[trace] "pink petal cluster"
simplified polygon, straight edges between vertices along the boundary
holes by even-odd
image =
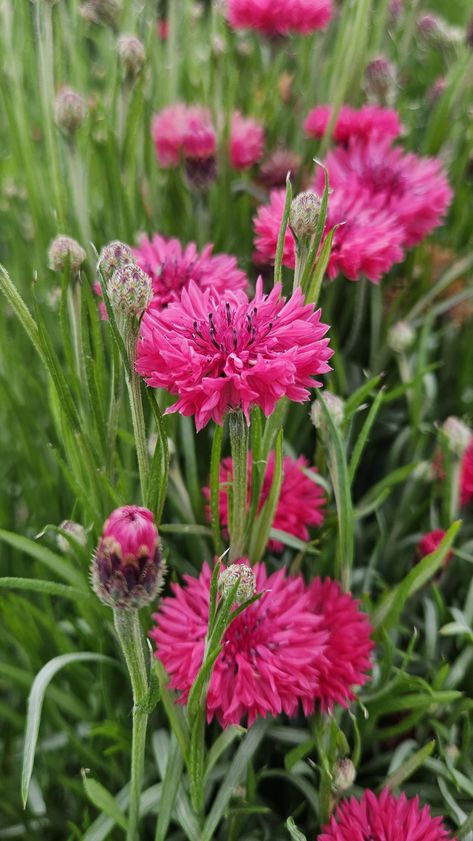
[[[264,148],[264,130],[262,125],[257,121],[253,119],[243,117],[239,112],[235,112],[231,120],[230,137],[230,157],[232,168],[239,170],[243,170],[252,166],[260,160],[263,154]]]
[[[304,541],[309,541],[309,526],[318,527],[324,522],[325,495],[321,487],[309,478],[304,471],[308,466],[308,461],[302,456],[296,459],[286,455],[283,460],[283,478],[277,507],[272,526]],[[229,457],[222,460],[219,477],[220,483],[219,512],[221,525],[226,528],[229,522],[228,509],[228,488],[233,478],[233,470],[232,459]],[[263,507],[269,494],[274,474],[275,454],[272,450],[268,457],[259,501],[258,512]],[[248,499],[250,498],[252,477],[252,456],[249,452],[248,461]],[[284,547],[280,541],[271,540],[268,545],[270,551],[281,552]],[[210,499],[210,488],[203,488],[206,499]],[[316,468],[310,468],[310,473],[317,474]]]
[[[445,530],[439,529],[435,529],[423,535],[417,547],[417,553],[419,558],[422,558],[436,551],[446,534]],[[453,552],[450,550],[445,559],[445,566],[453,556]]]
[[[235,257],[227,254],[213,254],[213,244],[207,244],[200,253],[196,244],[192,242],[184,246],[177,238],[170,239],[155,233],[151,239],[145,236],[141,237],[137,248],[132,251],[138,264],[151,278],[153,287],[153,308],[162,309],[172,301],[179,301],[183,288],[186,288],[191,280],[201,289],[213,290],[214,294],[221,296],[228,290],[236,291],[247,289],[248,281],[244,272],[239,269]]]
[[[318,841],[394,841],[454,841],[440,817],[432,817],[428,806],[421,807],[417,796],[410,801],[403,792],[398,798],[388,789],[384,789],[380,795],[366,789],[359,801],[354,798],[340,802],[328,825],[324,827]]]
[[[352,140],[347,148],[339,146],[327,154],[326,163],[329,173],[331,187],[335,190],[339,188],[345,191],[366,190],[372,201],[377,200],[382,208],[391,215],[394,223],[404,229],[403,245],[408,248],[416,245],[436,227],[440,224],[452,198],[452,192],[439,159],[426,157],[422,158],[412,153],[405,153],[401,148],[392,146],[389,139],[371,138],[366,141]],[[319,175],[316,181],[321,189],[323,182]]]
[[[207,159],[213,157],[216,151],[216,137],[209,110],[198,106],[188,106],[180,102],[164,109],[154,116],[152,123],[152,135],[159,163],[166,168],[178,165],[181,157],[195,159]]]
[[[345,673],[348,680],[355,674],[361,686],[368,680],[364,670],[370,666],[369,656],[372,646],[368,618],[353,605],[353,615],[343,609],[342,620],[336,619],[319,604],[313,590],[306,586],[301,575],[287,577],[284,569],[268,576],[264,564],[257,564],[254,568],[257,592],[264,592],[263,596],[237,617],[225,632],[222,651],[216,662],[210,683],[207,701],[207,715],[209,722],[215,715],[223,727],[236,723],[247,717],[250,726],[258,716],[275,715],[283,712],[290,716],[295,715],[300,701],[306,715],[310,714],[318,703],[330,708],[341,699],[345,706],[352,696],[352,684],[347,682],[343,692],[340,685],[336,684],[336,695],[332,697],[332,684],[326,678],[334,659],[346,660],[346,646],[340,647],[342,635],[335,636],[334,623],[339,623],[353,647]],[[150,635],[156,643],[156,656],[161,660],[169,674],[171,687],[181,692],[181,701],[185,702],[202,662],[207,625],[211,571],[206,563],[198,579],[185,575],[186,586],[172,584],[173,596],[164,599],[154,618],[156,625]],[[343,601],[352,597],[342,594],[338,585],[334,584]]]
[[[332,0],[228,0],[227,18],[231,26],[236,29],[252,29],[268,36],[286,36],[292,33],[306,34],[326,27],[332,16],[333,12]]]
[[[336,224],[344,223],[335,232],[328,268],[328,277],[333,278],[341,273],[350,280],[357,280],[363,274],[376,284],[384,273],[403,258],[403,230],[391,214],[385,210],[382,198],[373,198],[369,192],[356,185],[354,189],[334,189],[329,198],[326,231],[330,230]],[[260,206],[254,219],[255,239],[255,261],[259,263],[274,263],[279,231],[283,215],[285,196],[285,190],[275,190],[270,193],[269,204]],[[287,228],[284,241],[283,258],[284,265],[293,268],[295,264],[295,243],[291,230]]]
[[[113,541],[116,546],[116,550],[123,560],[134,559],[144,553],[153,557],[158,541],[158,531],[155,524],[153,515],[149,509],[133,505],[116,508],[105,522],[102,533],[101,541]]]
[[[460,495],[461,505],[464,506],[468,505],[473,499],[473,437],[464,453],[462,460],[460,480]]]
[[[299,288],[288,301],[281,297],[281,285],[276,285],[268,295],[264,293],[261,278],[257,283],[255,298],[251,300],[242,292],[227,292],[219,297],[207,289],[201,290],[192,280],[183,291],[179,302],[172,302],[162,312],[151,304],[143,317],[137,348],[136,368],[150,386],[163,388],[178,396],[177,402],[166,411],[195,417],[196,429],[200,430],[212,419],[220,425],[229,409],[242,409],[248,420],[250,408],[257,404],[267,417],[283,395],[296,402],[303,402],[309,398],[309,389],[320,384],[313,376],[329,372],[328,361],[332,354],[326,334],[328,327],[320,321],[321,312],[305,304]]]
[[[348,105],[343,105],[336,119],[333,130],[333,137],[336,143],[347,144],[351,138],[358,138],[365,141],[372,137],[395,139],[402,132],[402,126],[397,113],[394,109],[371,105],[365,105],[358,110]],[[325,135],[332,113],[332,107],[328,105],[318,105],[308,115],[304,124],[304,129],[307,136],[318,139]]]

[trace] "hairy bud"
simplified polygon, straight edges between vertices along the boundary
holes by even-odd
[[[152,299],[152,285],[150,277],[136,265],[128,264],[116,270],[107,284],[107,290],[111,305],[115,312],[130,317],[140,317]]]
[[[256,588],[256,579],[253,571],[248,565],[235,563],[229,566],[221,572],[219,579],[218,586],[219,590],[223,597],[227,596],[238,581],[240,582],[235,596],[235,604],[241,604],[254,595]]]
[[[289,215],[289,224],[292,231],[297,239],[309,238],[315,234],[320,214],[321,201],[318,195],[311,191],[301,192],[292,202]]]
[[[87,117],[88,109],[86,101],[79,93],[68,86],[63,86],[55,97],[54,108],[55,121],[66,133],[73,134],[82,124]]]
[[[48,263],[50,268],[54,271],[61,272],[68,268],[76,275],[86,258],[86,252],[76,240],[70,237],[61,234],[55,237],[51,242],[48,249]]]
[[[135,76],[139,73],[145,63],[146,57],[145,49],[143,43],[136,37],[132,35],[122,35],[118,41],[118,55],[128,75]]]

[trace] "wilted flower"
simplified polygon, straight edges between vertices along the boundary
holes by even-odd
[[[85,546],[87,542],[87,533],[83,526],[79,523],[69,520],[61,521],[59,528],[72,536],[81,546]],[[56,542],[59,549],[64,553],[70,551],[71,547],[70,543],[64,535],[58,533],[56,536]]]
[[[107,290],[111,306],[116,313],[125,317],[136,318],[140,317],[152,299],[152,286],[150,277],[137,265],[128,264],[116,269],[107,285]]]
[[[263,564],[257,564],[254,568],[257,592],[265,591],[263,596],[239,615],[230,625],[223,638],[223,649],[216,662],[210,683],[207,701],[207,715],[209,722],[215,714],[223,726],[238,723],[247,715],[249,727],[258,716],[276,715],[281,712],[295,716],[299,701],[308,716],[320,702],[324,710],[330,697],[335,704],[341,696],[344,705],[352,695],[351,684],[341,687],[342,669],[347,680],[353,675],[360,686],[368,678],[358,669],[365,668],[372,645],[369,639],[369,625],[365,616],[357,612],[356,605],[350,596],[341,594],[345,602],[352,602],[354,615],[350,617],[343,603],[335,605],[342,608],[339,620],[331,615],[333,602],[329,594],[327,617],[322,599],[317,601],[316,592],[305,586],[302,576],[286,576],[284,569],[269,576]],[[210,568],[205,564],[198,579],[185,575],[186,586],[172,584],[173,596],[163,600],[159,613],[153,614],[156,626],[150,635],[156,642],[157,655],[170,675],[170,686],[182,692],[181,701],[185,701],[202,662],[208,622],[208,609],[211,573]],[[333,665],[336,671],[332,683],[326,678]],[[352,646],[352,666],[345,662]],[[340,654],[343,666],[337,667],[335,662]],[[339,632],[332,627],[339,621]],[[347,642],[342,641],[346,631]],[[336,695],[330,694],[333,686]]]
[[[412,326],[407,321],[398,321],[389,329],[387,344],[396,353],[402,354],[411,347],[415,340],[415,332]]]
[[[129,75],[137,75],[145,63],[146,57],[145,49],[143,43],[136,37],[132,35],[122,35],[118,41],[118,51],[119,57]]]
[[[296,459],[286,455],[283,460],[283,475],[281,488],[272,527],[304,541],[310,540],[309,527],[320,527],[324,521],[325,494],[321,486],[314,481],[317,475],[316,468],[309,468],[307,460],[302,456]],[[228,457],[223,460],[220,466],[219,481],[220,486],[219,507],[219,517],[221,525],[226,529],[229,522],[229,487],[233,479],[233,466],[232,459]],[[274,476],[275,454],[272,450],[268,456],[259,499],[258,513],[267,500]],[[251,452],[248,457],[248,503],[250,498],[253,466]],[[271,551],[281,552],[285,546],[279,541],[271,539],[268,546]],[[206,499],[210,500],[210,489],[207,487],[203,489]]]
[[[67,269],[76,275],[86,258],[86,252],[76,240],[68,236],[60,234],[56,236],[51,242],[48,249],[48,262],[49,266],[53,271],[62,272]]]
[[[191,242],[184,246],[178,239],[168,239],[156,233],[150,240],[145,235],[140,238],[138,248],[134,249],[134,258],[142,269],[151,277],[153,289],[153,308],[162,309],[172,301],[179,301],[183,289],[187,287],[192,279],[201,290],[209,289],[216,295],[223,295],[226,291],[246,290],[248,283],[245,273],[239,269],[235,257],[227,254],[213,254],[213,244],[206,244],[200,253],[195,243]]]
[[[342,398],[328,391],[325,391],[323,397],[326,407],[336,427],[340,427],[344,419],[344,407],[345,403]],[[325,417],[321,403],[319,399],[312,403],[310,416],[313,424],[316,428],[322,430],[326,428]]]
[[[352,841],[360,839],[370,839],[382,841],[448,841],[452,838],[446,829],[440,817],[432,818],[428,805],[421,808],[418,796],[410,801],[403,792],[398,798],[388,789],[384,789],[379,796],[369,790],[364,791],[359,801],[355,798],[340,802],[328,825],[322,828],[318,841]]]
[[[331,18],[333,10],[331,0],[228,0],[228,18],[230,25],[236,29],[253,29],[269,36],[287,35],[292,32],[306,34],[325,27]]]
[[[470,443],[472,439],[472,431],[470,427],[458,418],[454,416],[449,416],[444,422],[441,428],[443,433],[447,439],[447,443],[451,452],[458,456],[462,456]]]
[[[241,170],[247,169],[259,161],[262,156],[264,148],[264,130],[262,125],[254,119],[243,117],[239,112],[235,112],[232,117],[230,129],[230,158],[231,164],[234,169]]]
[[[88,112],[88,107],[86,101],[79,93],[68,86],[63,86],[56,96],[54,104],[54,111],[56,123],[68,133],[72,134],[83,124]]]
[[[236,604],[241,604],[253,596],[256,590],[256,580],[254,572],[251,567],[244,563],[243,560],[239,563],[234,563],[222,570],[219,577],[218,584],[218,588],[223,597],[227,596],[232,590],[239,581],[239,585],[236,592],[234,600]]]
[[[333,138],[336,143],[347,144],[351,138],[358,138],[365,141],[372,137],[387,138],[393,139],[399,136],[403,126],[395,109],[382,107],[375,105],[365,105],[358,110],[348,105],[343,105],[336,119],[333,129]],[[332,113],[332,107],[328,105],[318,105],[308,115],[304,124],[304,129],[307,136],[319,139],[325,135]]]
[[[137,348],[137,370],[150,386],[165,388],[180,399],[165,411],[195,416],[197,430],[202,429],[211,419],[220,424],[230,409],[242,409],[248,420],[251,406],[258,405],[267,417],[273,410],[278,400],[283,396],[300,403],[309,398],[309,389],[319,384],[313,377],[331,370],[328,361],[332,354],[325,337],[328,327],[320,322],[321,311],[304,304],[302,293],[298,289],[288,301],[281,297],[281,285],[276,285],[269,294],[265,294],[259,278],[254,299],[249,300],[243,292],[229,292],[217,297],[209,290],[201,291],[193,281],[183,291],[179,302],[172,302],[161,312],[151,307],[144,316]]]
[[[164,570],[164,564],[159,549],[159,537],[152,513],[148,509],[135,506],[125,506],[114,510],[105,523],[91,567],[91,577],[93,589],[102,602],[112,607],[121,608],[137,608],[149,603],[155,599],[161,589]]]
[[[320,197],[312,191],[307,191],[299,194],[292,201],[289,214],[289,225],[294,235],[298,239],[306,239],[312,237],[316,232],[320,214],[321,202]]]

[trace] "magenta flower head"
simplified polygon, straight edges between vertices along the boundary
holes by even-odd
[[[321,486],[309,477],[316,477],[317,473],[316,468],[309,468],[307,460],[302,456],[296,459],[286,455],[283,460],[283,478],[278,502],[272,526],[304,541],[309,541],[309,527],[319,527],[324,521],[325,495]],[[233,480],[233,460],[229,457],[222,460],[219,476],[220,485],[219,512],[220,523],[226,530],[229,522],[229,488]],[[269,495],[274,474],[275,454],[271,451],[268,458],[260,495],[258,512],[263,507]],[[252,456],[249,452],[248,461],[248,498],[250,498],[252,478]],[[280,541],[271,540],[267,547],[272,551],[282,553],[284,546]],[[206,486],[203,490],[205,498],[210,500],[210,489]]]
[[[421,559],[437,550],[446,533],[443,529],[436,529],[423,535],[417,547],[417,556]],[[450,550],[444,560],[443,564],[444,568],[454,556],[452,551]]]
[[[228,8],[227,15],[230,25],[236,29],[253,29],[267,36],[286,36],[292,33],[308,34],[314,31],[325,28],[332,16],[333,9],[331,0],[228,0]]]
[[[370,839],[370,841],[455,841],[447,830],[440,816],[433,819],[428,806],[421,807],[417,796],[410,801],[403,792],[398,798],[388,789],[384,789],[380,795],[366,789],[359,801],[354,798],[341,802],[327,825],[318,837],[318,841],[356,841],[363,839]]]
[[[260,123],[253,119],[243,117],[239,112],[235,112],[231,120],[230,137],[230,159],[232,167],[237,170],[243,170],[252,166],[260,160],[263,154],[264,148],[264,131],[263,127]]]
[[[378,137],[394,139],[401,133],[402,127],[397,113],[394,109],[382,107],[375,105],[366,105],[359,109],[355,109],[348,105],[343,105],[338,115],[333,128],[333,139],[340,144],[347,144],[351,138],[359,138],[366,141],[372,137]],[[327,130],[332,111],[331,105],[318,105],[308,115],[304,124],[304,129],[307,136],[312,138],[319,139],[324,136]]]
[[[259,716],[285,714],[295,716],[300,702],[307,716],[318,706],[325,710],[340,702],[346,706],[352,696],[352,679],[360,686],[367,681],[365,670],[370,666],[369,655],[372,645],[369,636],[370,627],[366,616],[358,611],[356,602],[348,594],[342,594],[336,582],[318,583],[318,591],[306,586],[301,575],[287,576],[284,570],[268,575],[264,564],[254,566],[257,592],[263,592],[262,596],[235,619],[225,632],[222,651],[217,659],[210,683],[207,701],[207,715],[209,722],[215,716],[224,727],[247,718],[249,727]],[[180,700],[185,702],[202,662],[207,630],[211,571],[206,563],[198,579],[185,575],[186,586],[172,584],[173,596],[164,599],[154,618],[156,625],[150,635],[156,643],[156,656],[161,660],[170,676],[170,686],[182,693]],[[328,599],[326,612],[323,599],[326,595]]]
[[[209,110],[198,106],[187,106],[181,103],[177,103],[164,109],[154,117],[152,125],[152,134],[159,163],[166,168],[178,166],[181,160],[184,160],[187,178],[198,186],[197,181],[203,186],[211,182],[215,176],[216,137]]]
[[[152,513],[148,509],[136,506],[124,506],[113,511],[106,521],[92,562],[91,575],[93,589],[103,603],[115,608],[138,608],[154,600],[160,591],[164,573],[164,563],[161,557],[159,546],[159,536]]]
[[[463,507],[469,504],[473,498],[473,437],[463,455],[461,466],[460,483],[460,498],[462,507]]]
[[[171,239],[155,234],[152,239],[142,236],[137,247],[134,251],[134,258],[141,269],[151,277],[153,291],[153,308],[162,309],[170,303],[179,301],[183,289],[187,287],[192,279],[201,290],[208,289],[220,297],[228,290],[235,291],[246,290],[248,283],[245,273],[239,269],[235,257],[227,254],[213,254],[213,244],[208,244],[199,252],[194,241],[184,245],[177,239]]]
[[[261,278],[257,282],[255,297],[250,301],[243,292],[229,292],[219,297],[207,290],[201,291],[193,281],[182,292],[181,300],[160,311],[151,305],[143,317],[137,348],[136,368],[150,386],[166,389],[179,398],[167,411],[195,417],[196,429],[200,430],[212,419],[220,425],[226,413],[241,408],[248,421],[251,407],[257,405],[269,417],[278,400],[284,396],[296,402],[303,402],[310,397],[309,389],[321,384],[313,377],[331,371],[328,361],[333,353],[324,337],[329,327],[320,321],[321,311],[305,304],[299,288],[287,302],[281,295],[281,285],[276,285],[269,294],[264,294]]]

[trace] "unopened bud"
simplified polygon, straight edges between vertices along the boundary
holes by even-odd
[[[409,323],[405,321],[399,321],[392,326],[388,334],[388,346],[396,353],[402,353],[409,349],[413,345],[415,338],[415,331]]]
[[[365,86],[367,93],[371,95],[379,101],[384,102],[392,98],[395,89],[397,76],[395,65],[383,56],[379,56],[368,63],[365,72]]]
[[[247,565],[234,563],[223,570],[219,578],[218,587],[220,592],[223,597],[227,596],[238,581],[239,583],[234,600],[236,604],[241,604],[253,596],[256,589],[256,580],[253,570]]]
[[[68,86],[63,86],[55,98],[54,107],[54,112],[56,124],[70,134],[72,134],[83,124],[88,112],[88,107],[84,98],[77,92]]]
[[[461,457],[469,445],[472,435],[472,429],[456,416],[449,416],[444,422],[441,428],[443,433],[446,437],[449,448],[453,454]]]
[[[98,262],[98,267],[105,280],[109,280],[117,269],[129,264],[136,265],[136,261],[130,248],[125,244],[117,240],[107,244],[101,251]]]
[[[343,792],[351,788],[356,778],[356,769],[351,759],[347,758],[337,760],[333,775],[333,787],[336,792]]]
[[[344,419],[344,400],[330,392],[326,391],[323,395],[323,400],[325,401],[326,407],[336,427],[340,427]],[[317,400],[312,403],[310,416],[313,424],[318,429],[325,429],[326,425],[324,412],[320,401]]]
[[[82,17],[88,21],[94,23],[100,23],[112,27],[116,25],[121,8],[121,4],[120,0],[87,0],[87,2],[83,3],[79,10]]]
[[[109,281],[107,287],[108,294],[112,308],[118,314],[130,317],[140,317],[152,299],[152,285],[150,277],[140,268],[136,265],[128,264],[116,270]]]
[[[50,268],[54,271],[61,272],[68,268],[75,274],[78,272],[82,264],[86,258],[86,252],[78,242],[72,238],[65,235],[58,235],[51,241],[48,251],[48,263]]]
[[[145,48],[142,42],[134,36],[130,35],[122,35],[118,41],[118,51],[119,57],[126,71],[130,76],[134,76],[138,74],[144,65],[146,58]]]
[[[82,546],[85,546],[87,542],[87,535],[86,531],[82,525],[76,522],[68,520],[66,520],[60,523],[59,528],[71,535],[72,538]],[[56,535],[56,542],[59,549],[64,553],[71,551],[71,545],[65,536],[59,533]]]
[[[320,214],[321,201],[318,195],[311,191],[301,192],[292,202],[289,215],[289,224],[292,231],[298,240],[310,237],[315,234]]]

